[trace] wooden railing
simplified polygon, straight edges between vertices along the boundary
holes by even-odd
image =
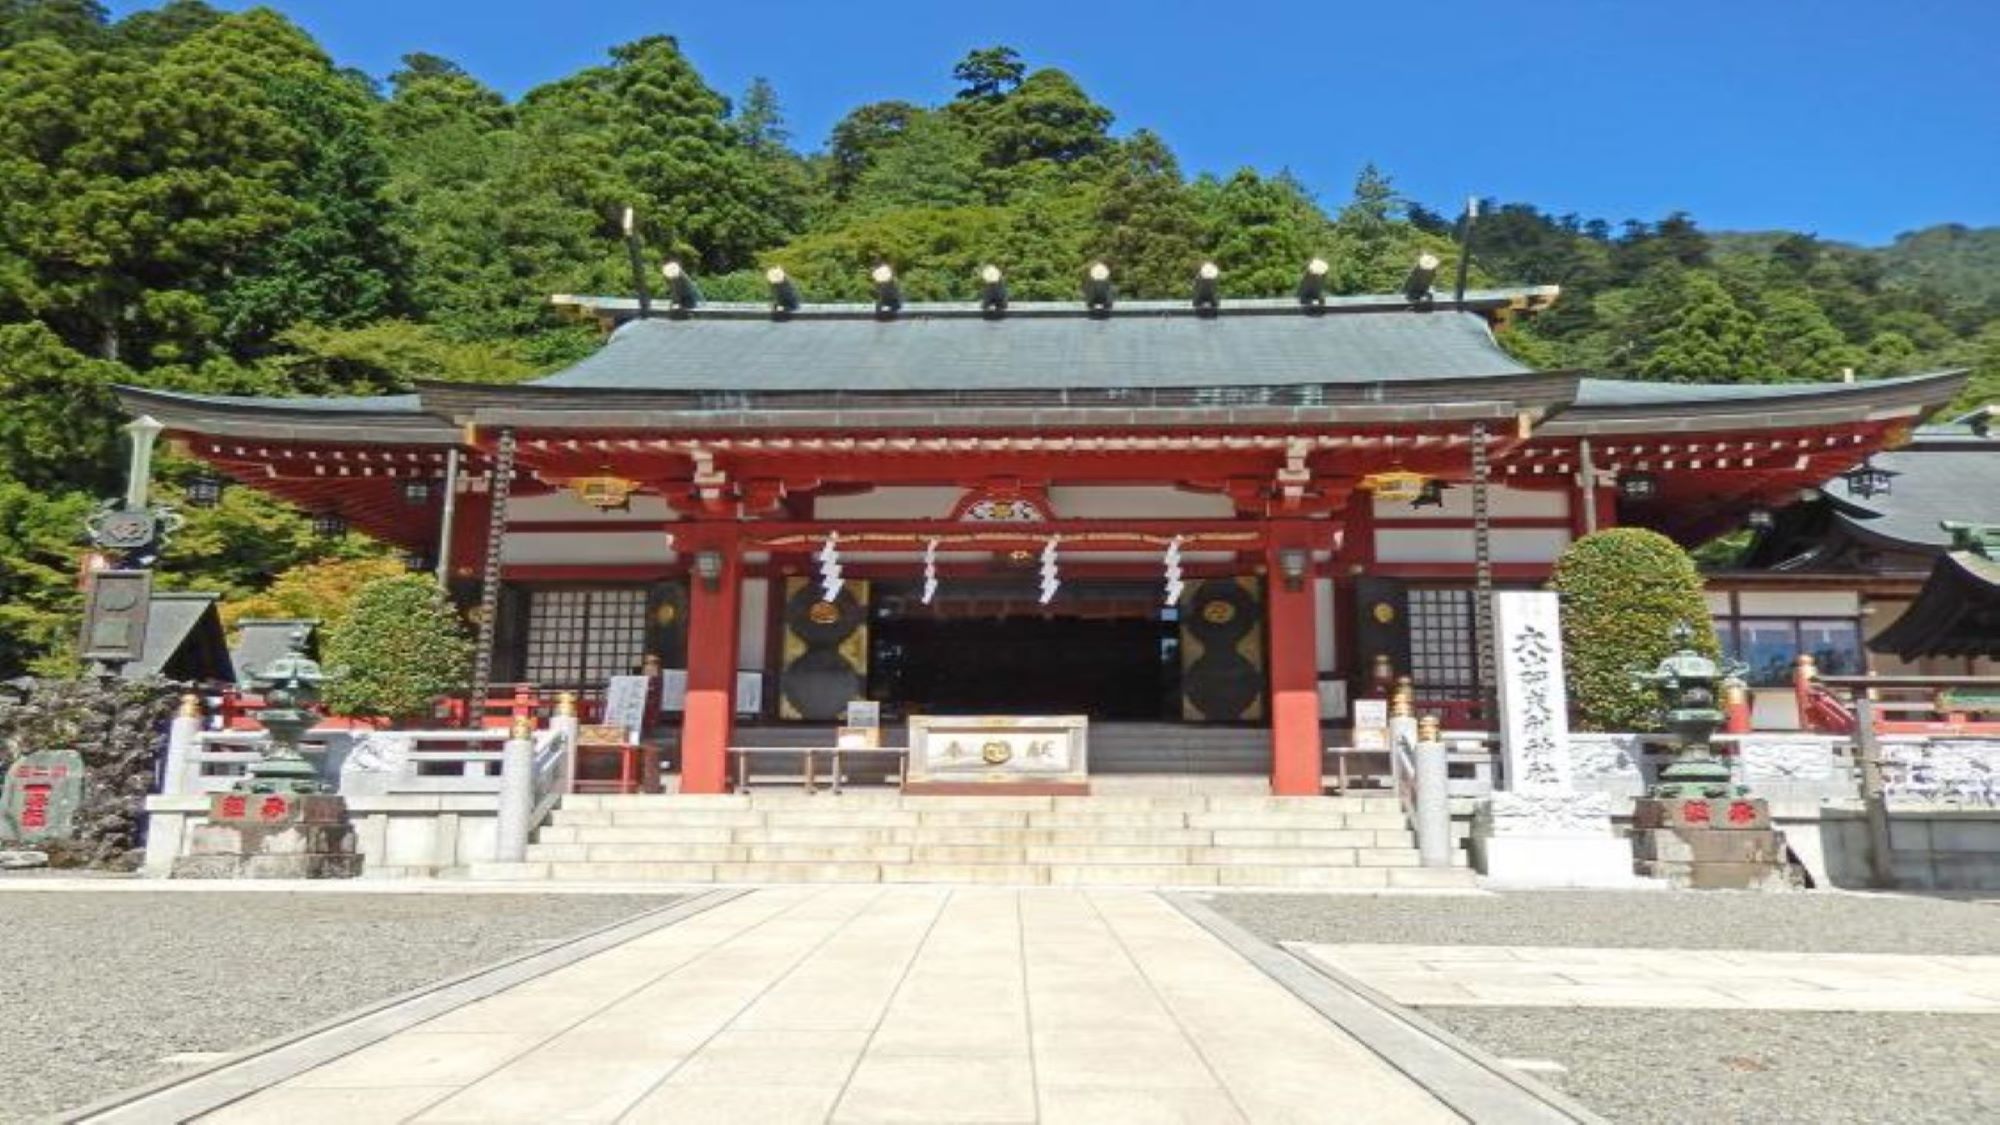
[[[1859,717],[1864,701],[1875,735],[1974,736],[2000,737],[2000,677],[1946,676],[1819,676],[1811,654],[1801,654],[1795,666],[1794,685],[1801,727],[1809,732],[1854,735],[1859,731]]]

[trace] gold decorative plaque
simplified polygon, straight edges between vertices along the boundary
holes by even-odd
[[[1359,486],[1362,490],[1371,491],[1379,499],[1391,501],[1404,501],[1416,499],[1420,495],[1427,478],[1422,474],[1399,470],[1370,474],[1361,479]]]
[[[565,485],[584,503],[599,510],[623,509],[628,506],[630,497],[639,487],[638,482],[610,475],[571,478]]]

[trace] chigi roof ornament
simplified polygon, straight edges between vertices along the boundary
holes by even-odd
[[[1092,315],[1103,316],[1110,314],[1115,301],[1115,291],[1111,283],[1111,270],[1105,262],[1099,261],[1088,266],[1083,287],[1085,305]]]

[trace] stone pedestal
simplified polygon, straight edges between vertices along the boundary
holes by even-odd
[[[1628,843],[1613,834],[1610,819],[1610,802],[1608,794],[1583,792],[1530,794],[1500,791],[1476,806],[1470,845],[1474,866],[1492,882],[1519,887],[1631,888],[1645,885],[1635,874]]]
[[[1665,880],[1679,888],[1787,890],[1797,887],[1787,865],[1783,835],[1772,829],[1768,804],[1762,799],[1743,797],[1711,798],[1646,798],[1635,801],[1631,850],[1638,873]]]
[[[211,800],[208,823],[192,829],[187,854],[174,860],[171,877],[194,879],[310,879],[358,877],[363,863],[343,798],[335,795],[264,793],[217,793]]]

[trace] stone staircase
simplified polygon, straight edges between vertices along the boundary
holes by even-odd
[[[1240,887],[1441,888],[1473,886],[1469,869],[1420,868],[1411,832],[1393,797],[1280,798],[1217,794],[1065,797],[908,796],[892,791],[851,790],[840,795],[769,792],[721,796],[567,796],[529,847],[526,863],[475,863],[469,873],[475,879],[694,883],[857,882]]]

